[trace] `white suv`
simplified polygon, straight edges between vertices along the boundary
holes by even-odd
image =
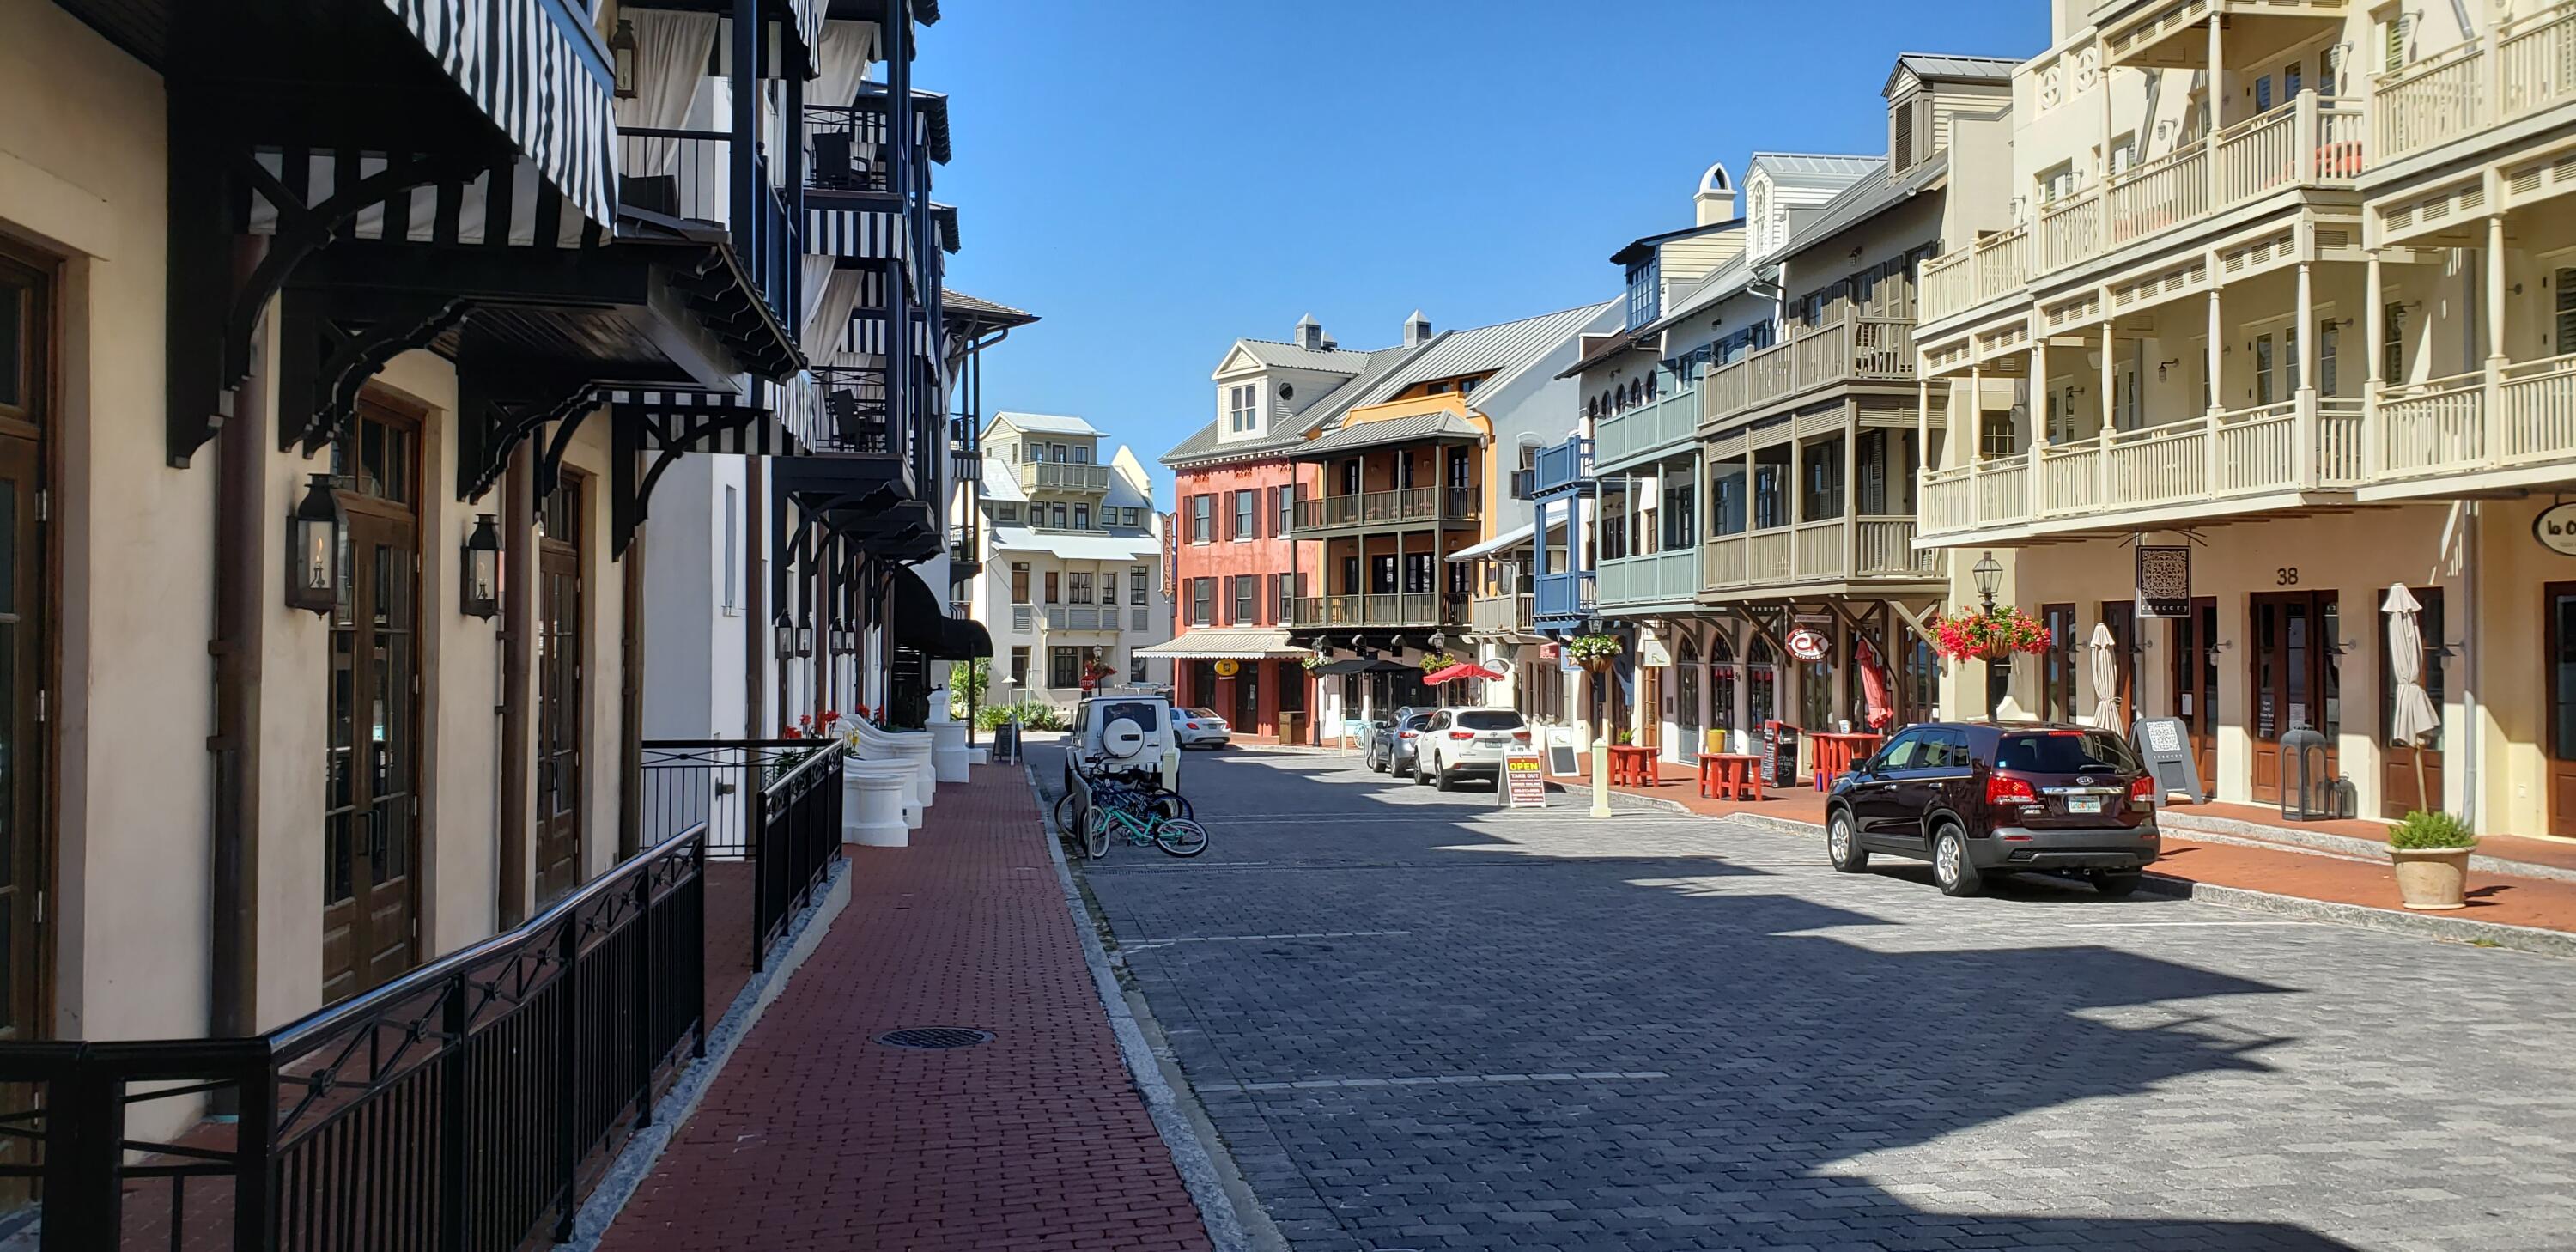
[[[1533,741],[1529,725],[1518,711],[1506,708],[1439,709],[1415,742],[1414,782],[1432,782],[1442,791],[1450,790],[1454,778],[1467,774],[1500,779],[1505,757],[1515,749],[1526,753]]]
[[[1178,791],[1181,756],[1169,697],[1159,692],[1107,692],[1084,697],[1077,705],[1068,742],[1067,789],[1071,790],[1073,770],[1106,775]]]

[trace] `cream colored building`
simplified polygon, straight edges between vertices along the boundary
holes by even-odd
[[[2576,6],[2368,4],[2339,0],[2056,0],[2050,48],[2013,73],[2013,226],[1950,249],[1923,269],[1922,375],[1951,389],[1923,406],[1934,456],[1921,473],[1921,544],[1954,549],[1952,600],[1973,603],[1972,561],[1990,551],[2005,568],[2000,595],[2057,628],[2060,647],[2017,664],[1992,693],[1982,664],[1955,665],[1944,686],[1952,713],[1976,713],[1998,696],[2025,714],[2086,719],[2103,696],[2120,699],[2124,717],[2175,716],[2186,720],[2206,783],[2219,799],[2271,803],[2282,798],[2282,735],[2302,725],[2323,733],[2365,816],[2416,808],[2415,748],[2386,742],[2390,662],[2382,600],[2401,581],[2426,605],[2427,683],[2443,711],[2442,734],[2422,749],[2431,801],[2493,833],[2576,834],[2576,672],[2550,662],[2576,645],[2576,565],[2535,537],[2535,520],[2576,469],[2576,317],[2576,218],[2559,197],[2576,182]],[[2188,549],[2191,605],[2178,619],[2134,618],[2137,547]],[[2094,691],[2084,642],[2102,622],[2118,637],[2116,689]]]
[[[983,488],[976,518],[983,563],[971,582],[968,602],[976,619],[986,624],[994,642],[993,675],[986,700],[997,705],[1032,699],[1069,712],[1082,695],[1085,675],[1096,664],[1116,683],[1169,683],[1171,662],[1136,652],[1172,639],[1172,611],[1163,585],[1161,519],[1151,505],[1149,479],[1139,458],[1125,445],[1104,451],[1104,434],[1081,417],[1004,411],[995,414],[982,433]]]

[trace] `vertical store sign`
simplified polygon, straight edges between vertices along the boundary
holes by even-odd
[[[1180,513],[1176,510],[1162,515],[1162,564],[1161,579],[1163,596],[1177,607],[1177,560]]]
[[[2183,618],[2189,616],[2191,596],[2191,552],[2188,546],[2140,546],[2135,549],[2136,593],[2136,615],[2141,618]]]

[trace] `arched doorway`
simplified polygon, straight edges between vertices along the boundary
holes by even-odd
[[[1777,694],[1778,678],[1777,656],[1767,640],[1757,638],[1748,651],[1744,677],[1746,685],[1747,717],[1746,730],[1758,734],[1763,724],[1778,717],[1779,711]]]
[[[1732,732],[1737,730],[1736,697],[1739,684],[1733,644],[1728,632],[1722,628],[1712,634],[1707,657],[1710,718],[1710,728]],[[1734,751],[1739,749],[1731,732],[1724,750]]]
[[[1684,763],[1691,763],[1701,748],[1703,718],[1700,704],[1702,688],[1701,655],[1691,633],[1681,633],[1678,638],[1674,654],[1676,734],[1666,754],[1669,759]]]

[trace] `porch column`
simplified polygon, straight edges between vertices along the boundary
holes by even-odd
[[[2295,393],[2313,398],[2317,384],[2317,328],[2313,296],[2312,278],[2313,262],[2302,259],[2296,267],[2296,332],[2298,343],[2296,363],[2299,384]]]
[[[2317,365],[2316,324],[2312,288],[2312,262],[2304,259],[2297,263],[2295,333],[2298,341],[2294,360],[2299,382],[2293,394],[2294,426],[2295,483],[2302,489],[2314,489],[2320,477],[2322,454],[2315,374]],[[2311,93],[2302,92],[2303,97],[2313,98]]]
[[[2208,96],[2210,107],[2208,130],[2202,138],[2206,151],[2204,163],[2207,186],[2207,203],[2213,210],[2224,203],[2221,162],[2217,160],[2213,141],[2215,135],[2224,125],[2224,101],[2226,97],[2221,16],[2218,6],[2212,6],[2208,21]],[[2216,273],[2213,268],[2213,291]]]
[[[2364,393],[2365,429],[2362,451],[2362,468],[2365,481],[2375,478],[2384,459],[2382,444],[2388,437],[2380,410],[2381,392],[2384,384],[2381,346],[2386,330],[2382,290],[2383,282],[2381,250],[2373,248],[2368,251],[2365,269],[2365,341],[2363,346],[2366,368]]]
[[[2487,219],[2485,258],[2485,338],[2488,351],[2487,361],[2491,369],[2500,367],[2507,362],[2502,335],[2506,309],[2505,219],[2502,214],[2492,214]]]
[[[1969,397],[1962,463],[1972,466],[1982,457],[1982,361],[1975,356],[1975,349],[1972,340]],[[1951,407],[1954,413],[1957,407],[1955,403]]]
[[[1857,464],[1858,424],[1858,408],[1856,402],[1846,401],[1844,407],[1845,414],[1843,459],[1844,479],[1842,509],[1842,574],[1846,579],[1856,576],[1858,571],[1857,546],[1859,507]]]
[[[1794,581],[1798,567],[1799,550],[1798,527],[1804,519],[1803,440],[1794,434],[1796,422],[1793,417],[1789,427],[1793,433],[1789,441],[1790,453],[1788,472],[1787,546],[1789,557],[1787,574],[1790,581]],[[1748,443],[1751,436],[1748,429]]]
[[[2116,352],[2115,323],[2106,317],[2101,334],[2102,345],[2098,370],[2098,390],[2097,405],[2100,415],[2096,436],[2094,505],[2098,508],[2108,507],[2111,501],[2111,450],[2117,418],[2115,360]]]
[[[2222,404],[2221,374],[2225,341],[2222,295],[2216,276],[2217,269],[2211,266],[2211,285],[2207,302],[2206,359],[2208,401],[2203,441],[2203,491],[2211,490],[2220,482],[2217,423]]]

